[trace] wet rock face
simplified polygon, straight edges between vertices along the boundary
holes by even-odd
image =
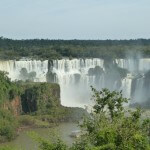
[[[26,68],[22,68],[20,71],[20,75],[19,76],[21,80],[26,81],[27,80],[34,81],[34,80],[36,77],[36,72],[35,71],[29,72],[28,72]]]
[[[101,76],[102,74],[103,73],[104,73],[103,69],[99,66],[94,67],[96,68],[90,68],[88,71],[88,75],[91,76]]]
[[[46,81],[49,83],[55,83],[56,75],[56,74],[50,71],[46,74]]]
[[[18,96],[15,97],[15,98],[10,101],[7,101],[7,102],[3,104],[3,108],[7,110],[11,110],[12,113],[16,116],[20,115],[22,112],[21,98]]]
[[[11,106],[13,110],[13,111],[16,116],[21,114],[22,112],[21,98],[18,96],[16,98],[11,101]]]
[[[80,82],[81,75],[76,73],[75,75],[74,73],[75,82],[78,83]]]

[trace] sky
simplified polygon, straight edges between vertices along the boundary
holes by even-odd
[[[150,38],[150,0],[0,0],[0,35],[7,38],[18,39],[31,39],[35,38],[52,39],[116,39],[129,39],[146,38]]]

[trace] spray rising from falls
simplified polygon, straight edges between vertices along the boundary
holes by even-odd
[[[150,90],[150,72],[149,74],[150,66],[150,59],[117,59],[113,61],[108,61],[102,59],[98,59],[73,59],[72,60],[66,59],[49,61],[47,60],[43,61],[37,60],[21,60],[17,61],[13,60],[7,61],[0,61],[0,70],[8,72],[8,76],[13,80],[31,80],[35,82],[52,82],[59,83],[61,90],[61,103],[66,106],[76,107],[83,107],[86,105],[92,105],[92,101],[90,99],[91,95],[91,91],[90,87],[91,85],[100,90],[103,88],[108,88],[111,90],[122,90],[125,97],[131,98],[134,100],[131,102],[139,102],[147,100],[150,96],[148,90]]]

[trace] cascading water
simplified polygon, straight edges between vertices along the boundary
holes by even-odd
[[[118,90],[122,90],[125,97],[126,95],[126,98],[130,98],[131,94],[131,89],[132,79],[128,78],[124,78],[122,81],[122,85],[120,89]]]
[[[136,84],[135,87],[134,91],[135,89],[134,95],[133,96],[135,100],[136,98],[136,102],[140,102],[143,98],[143,96],[144,90],[143,92],[144,88],[144,77],[140,77],[142,78],[138,78],[135,83]]]
[[[44,82],[49,81],[59,83],[61,90],[61,103],[66,106],[79,107],[84,107],[84,105],[92,105],[92,101],[90,101],[91,93],[90,87],[91,85],[95,87],[99,90],[106,87],[112,90],[122,90],[124,96],[128,97],[132,97],[133,101],[140,101],[145,95],[145,88],[150,88],[147,82],[144,81],[147,79],[144,75],[146,72],[150,70],[150,59],[141,59],[137,60],[131,59],[117,59],[107,68],[104,62],[106,60],[99,59],[93,58],[95,59],[71,59],[73,60],[66,59],[49,61],[47,60],[43,61],[37,60],[21,60],[17,61],[13,60],[5,61],[0,61],[0,70],[8,72],[8,76],[13,80],[28,80],[26,79],[32,80],[36,82]],[[128,70],[127,75],[123,75],[125,71],[120,69],[121,68]],[[133,85],[134,82],[134,87]]]
[[[150,70],[150,59],[148,58],[144,58],[140,59],[116,59],[115,61],[118,65],[119,67],[124,68],[128,70],[133,73],[133,72],[137,71],[142,72]]]
[[[41,82],[46,82],[46,74],[48,71],[48,60],[43,61],[37,60],[23,60],[15,61],[12,60],[8,61],[0,61],[0,70],[7,72],[8,72],[8,76],[12,79],[10,80],[22,80],[22,77],[20,76],[20,72],[22,68],[25,68],[28,73],[33,72],[37,73],[36,74],[36,78],[34,78],[34,81]]]
[[[56,74],[57,79],[56,83],[57,81],[60,85],[61,89],[61,101],[63,105],[68,106],[78,106],[84,107],[84,105],[89,105],[90,103],[89,99],[90,95],[90,86],[95,84],[95,78],[94,76],[90,76],[89,77],[88,72],[90,68],[95,68],[95,66],[103,67],[103,60],[99,59],[84,59],[86,60],[80,59],[75,59],[71,60],[67,59],[57,61],[56,59],[53,63],[53,68],[52,72]]]

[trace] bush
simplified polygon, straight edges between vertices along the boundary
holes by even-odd
[[[33,126],[35,124],[35,120],[34,117],[27,115],[23,115],[19,117],[19,121],[20,125],[27,126]]]
[[[0,105],[4,104],[6,101],[14,99],[14,98],[20,94],[20,89],[15,83],[11,82],[9,78],[7,77],[7,73],[5,72],[0,71]]]
[[[15,148],[8,146],[0,146],[0,150],[17,150]]]
[[[15,118],[9,111],[5,110],[2,110],[1,108],[0,113],[0,140],[1,142],[9,140],[12,140],[16,135],[17,122]]]
[[[141,120],[141,110],[139,109],[136,110],[131,112],[131,111],[126,112],[124,109],[123,104],[128,101],[127,100],[127,99],[122,97],[122,93],[120,92],[114,92],[116,91],[111,92],[107,89],[104,89],[100,92],[92,88],[93,93],[93,99],[95,100],[95,104],[93,108],[93,112],[92,112],[90,117],[85,119],[83,124],[82,125],[83,129],[86,133],[73,145],[74,149],[83,150],[83,149],[94,150],[92,149],[98,150],[102,150],[100,149],[107,150],[141,150],[146,150],[150,149],[150,142],[149,144],[150,138],[149,132],[150,126],[150,120]],[[83,138],[85,142],[83,146]]]
[[[139,109],[134,110],[136,111],[125,111],[123,105],[126,102],[128,102],[128,99],[122,97],[122,92],[114,92],[116,91],[111,92],[107,89],[103,89],[102,91],[98,91],[92,87],[93,95],[93,97],[92,97],[95,102],[92,113],[84,119],[82,126],[81,124],[82,132],[81,137],[74,143],[72,147],[68,148],[63,144],[60,140],[53,143],[47,141],[40,138],[37,140],[40,144],[39,148],[42,150],[68,150],[66,149],[73,150],[150,150],[150,121],[149,119],[141,120],[141,110]]]

